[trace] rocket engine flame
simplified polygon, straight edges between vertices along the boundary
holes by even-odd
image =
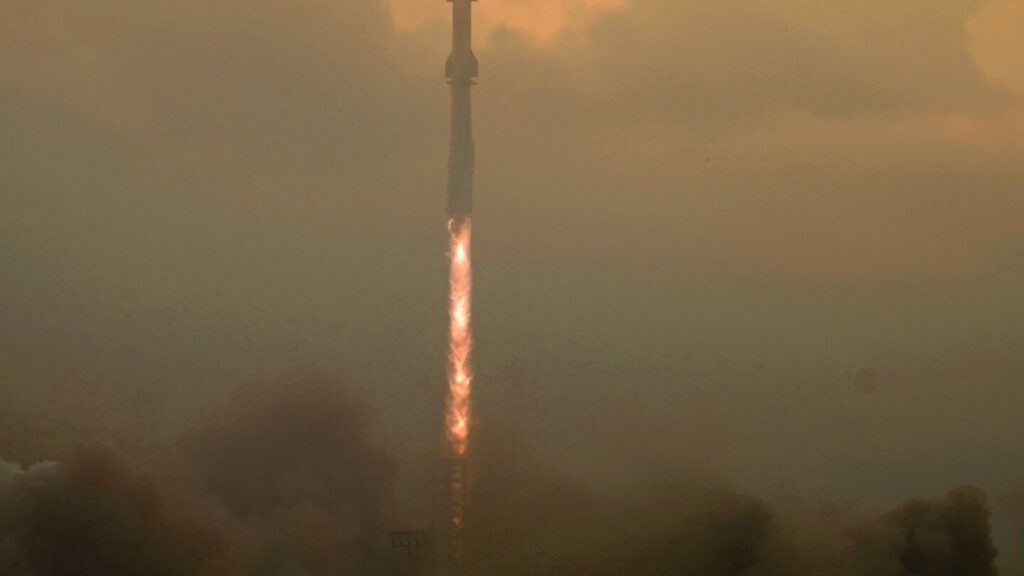
[[[470,410],[470,397],[473,377],[470,362],[470,354],[472,349],[471,306],[472,272],[470,244],[471,234],[471,221],[466,218],[459,222],[452,219],[449,223],[450,246],[449,293],[449,352],[448,379],[449,389],[446,419],[447,433],[452,453],[458,456],[464,456],[468,445]]]

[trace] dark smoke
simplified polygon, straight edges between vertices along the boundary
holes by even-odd
[[[109,452],[99,449],[77,450],[69,462],[60,466],[36,466],[25,472],[15,471],[8,465],[0,478],[0,574],[7,576],[163,576],[225,574],[227,547],[215,527],[180,512],[152,482],[126,471]]]
[[[270,383],[244,387],[222,403],[205,412],[201,421],[182,437],[178,454],[146,478],[119,464],[112,452],[100,449],[77,450],[66,463],[37,465],[25,471],[0,461],[0,576],[272,576],[369,575],[381,573],[387,566],[386,532],[394,522],[389,517],[394,466],[389,456],[374,445],[369,435],[369,412],[339,380],[318,374],[302,373]]]
[[[806,516],[727,489],[711,481],[652,475],[619,492],[600,496],[538,464],[507,429],[487,424],[476,438],[476,474],[469,528],[470,560],[476,574],[594,575],[793,576],[826,573],[833,576],[996,576],[996,552],[991,535],[989,508],[984,493],[974,488],[958,488],[942,499],[909,501],[875,517],[822,504]]]
[[[250,538],[249,574],[290,574],[369,574],[378,570],[386,533],[394,470],[391,459],[368,439],[368,412],[349,393],[345,384],[320,374],[304,373],[270,384],[246,387],[220,406],[205,414],[203,422],[186,437],[187,460],[203,493],[236,521]]]
[[[1000,508],[1005,511],[1005,517],[1008,524],[1007,528],[1011,533],[1015,542],[1024,542],[1024,483],[1006,492],[1000,500]],[[1001,557],[1001,561],[1004,562],[1004,572],[1008,574],[1024,574],[1024,545],[1013,548],[1008,548],[1001,550],[1005,557]]]
[[[1006,498],[1008,508],[1012,518],[1018,529],[1024,534],[1024,484],[1010,491]]]
[[[789,574],[794,561],[776,523],[775,512],[764,502],[713,486],[667,480],[645,483],[640,489],[601,498],[552,473],[533,475],[496,468],[482,471],[473,495],[471,534],[474,569],[481,574],[564,574],[611,575],[624,574],[727,576],[747,574]]]
[[[993,543],[989,521],[990,513],[985,493],[973,488],[958,488],[944,498],[936,500],[912,500],[884,515],[864,534],[857,536],[860,551],[856,559],[863,565],[856,573],[866,576],[877,574],[896,574],[910,576],[996,576],[995,562],[997,551]]]
[[[370,413],[343,382],[316,373],[305,373],[244,388],[210,410],[181,438],[179,454],[159,472],[143,476],[118,463],[110,452],[98,449],[79,450],[63,465],[41,464],[25,470],[0,462],[0,576],[306,576],[390,574],[393,557],[385,535],[389,529],[419,527],[394,524],[393,461],[372,439]],[[691,576],[997,576],[987,500],[980,490],[960,487],[939,500],[911,500],[883,514],[870,515],[825,505],[801,512],[729,490],[716,482],[679,476],[638,473],[626,488],[599,493],[543,464],[513,430],[498,419],[480,425],[474,442],[472,499],[467,520],[466,558],[472,575]]]
[[[594,527],[603,525],[598,499],[580,486],[563,478],[539,464],[513,434],[506,433],[495,425],[488,424],[476,431],[473,444],[471,503],[467,517],[467,550],[469,563],[481,574],[528,574],[558,562],[567,562],[566,552],[573,549],[579,536],[588,534]]]
[[[638,573],[655,574],[705,574],[711,576],[726,576],[760,573],[784,574],[781,569],[790,562],[788,550],[781,540],[773,511],[761,501],[722,489],[703,488],[689,494],[670,495],[672,488],[667,485],[662,488],[668,493],[651,501],[647,510],[648,518],[656,518],[653,531],[642,535],[647,541],[631,553],[630,563],[638,567]],[[627,514],[626,519],[643,525],[644,519]]]

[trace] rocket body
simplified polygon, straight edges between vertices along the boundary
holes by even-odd
[[[471,419],[470,400],[473,376],[470,358],[473,346],[471,316],[472,273],[470,241],[475,152],[472,129],[471,90],[478,72],[477,60],[472,51],[471,36],[472,0],[449,0],[453,9],[453,39],[452,52],[446,64],[446,75],[451,91],[451,124],[447,198],[447,211],[449,218],[449,295],[448,394],[445,421],[448,442],[446,454],[448,464],[445,468],[442,516],[435,529],[438,536],[437,552],[444,558],[440,574],[465,574],[462,555],[468,488],[466,473],[466,461]]]
[[[447,212],[454,226],[459,227],[469,218],[472,211],[475,152],[472,129],[471,89],[478,74],[478,62],[472,50],[472,4],[473,0],[448,0],[453,6],[453,33],[452,52],[446,64],[446,76],[451,88],[451,125],[447,204]]]

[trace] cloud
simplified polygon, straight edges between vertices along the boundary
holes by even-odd
[[[477,100],[480,153],[481,214],[500,237],[522,236],[514,255],[556,265],[589,259],[602,266],[641,254],[649,267],[673,257],[677,266],[848,282],[949,268],[961,271],[1003,250],[1013,226],[1007,217],[1021,183],[1018,121],[1007,121],[1020,99],[988,81],[969,51],[966,21],[977,13],[971,3],[898,9],[880,1],[850,10],[795,0],[777,5],[636,0],[623,9],[601,10],[578,34],[540,46],[505,33],[480,50],[485,65]],[[438,202],[423,190],[442,186],[446,103],[440,68],[448,35],[409,35],[395,29],[386,5],[368,0],[340,4],[260,2],[247,8],[224,0],[154,8],[146,3],[58,6],[21,2],[4,6],[16,26],[4,38],[3,84],[11,88],[0,109],[7,124],[11,194],[35,194],[4,219],[8,234],[38,247],[40,221],[66,230],[42,253],[124,283],[123,268],[140,270],[134,290],[174,290],[182,271],[234,291],[236,278],[266,267],[231,255],[247,245],[241,236],[288,237],[298,227],[325,239],[351,260],[395,237],[423,245],[430,236],[424,215]],[[278,240],[265,252],[268,260],[298,262]],[[565,228],[595,232],[557,238]],[[477,11],[503,13],[498,4]]]
[[[733,271],[763,277],[857,285],[972,268],[1005,254],[1016,228],[1003,214],[1019,202],[1013,191],[1024,182],[1019,166],[1019,98],[987,80],[968,50],[965,20],[973,13],[970,5],[956,4],[918,13],[877,3],[850,11],[827,5],[792,2],[771,7],[748,3],[661,2],[646,0],[598,19],[585,41],[567,40],[558,48],[539,48],[511,37],[488,48],[481,57],[495,72],[480,79],[481,175],[494,198],[479,205],[502,237],[530,227],[518,250],[528,261],[568,267],[590,258],[619,267],[641,264],[648,271],[668,263],[677,268],[718,275]],[[602,236],[559,234],[561,229],[586,230],[598,226]]]
[[[480,47],[490,43],[492,35],[512,32],[540,43],[549,42],[564,34],[579,33],[597,18],[603,16],[607,12],[628,7],[628,0],[491,0],[485,4],[475,5],[474,26],[475,41]],[[409,0],[390,0],[390,4],[398,26],[405,30],[412,30],[450,19],[450,10],[448,6],[435,3],[431,4]]]
[[[977,60],[979,65],[993,81],[1003,83],[1019,91],[1024,91],[1024,76],[1021,72],[1020,54],[1024,53],[1024,45],[1018,32],[1024,23],[1024,6],[1013,0],[990,0],[984,4],[983,8],[972,15],[968,25],[971,50]]]
[[[566,89],[582,91],[579,97],[595,101],[594,113],[605,121],[623,120],[668,124],[675,129],[718,131],[761,119],[780,110],[800,110],[821,116],[846,118],[890,112],[915,115],[947,112],[994,113],[1012,102],[1009,95],[987,82],[967,49],[965,19],[972,13],[966,3],[924,10],[926,17],[878,2],[843,11],[830,4],[793,1],[770,6],[740,2],[705,3],[688,1],[634,0],[628,8],[603,15],[589,30],[587,41],[580,47],[571,39],[562,46],[545,49],[540,57],[564,65],[553,87],[547,77],[534,78],[541,98]],[[541,63],[533,60],[528,68],[534,71]]]
[[[1020,338],[1022,170],[1020,100],[981,63],[966,24],[994,3],[718,2],[636,0],[622,10],[603,11],[569,34],[538,42],[512,29],[496,32],[479,50],[483,74],[475,93],[478,162],[477,235],[481,378],[512,357],[522,357],[540,383],[539,403],[564,469],[621,468],[619,459],[657,457],[681,467],[710,435],[722,449],[704,459],[747,479],[785,476],[859,496],[892,499],[965,481],[997,486],[1014,462]],[[47,457],[80,436],[115,438],[126,421],[149,441],[171,435],[197,407],[232,383],[313,358],[371,376],[393,436],[412,453],[432,443],[429,412],[444,325],[444,174],[448,93],[441,72],[449,38],[445,27],[399,30],[379,1],[46,2],[13,1],[0,6],[0,170],[4,175],[0,237],[4,406],[4,454]],[[306,523],[330,542],[350,526],[348,512],[298,513],[333,481],[274,476],[269,464],[264,472],[279,481],[280,518],[266,500],[213,492],[232,516],[272,517],[280,547]],[[885,393],[865,402],[846,384],[865,365],[886,375]],[[589,492],[554,475],[551,489],[574,509],[593,510]],[[127,417],[135,392],[163,399]],[[751,525],[762,505],[737,497]],[[763,361],[771,379],[745,370]],[[626,414],[608,425],[608,405]]]
[[[1018,523],[1020,528],[1024,531],[1024,486],[1022,486],[1011,492],[1009,499],[1014,518]]]

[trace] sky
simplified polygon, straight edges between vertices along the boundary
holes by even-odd
[[[474,5],[480,76],[474,95],[477,165],[474,233],[479,427],[507,418],[542,461],[600,491],[652,469],[700,473],[761,497],[795,492],[877,507],[971,483],[987,491],[1006,566],[1024,566],[1024,552],[1011,549],[1024,525],[1010,503],[1023,485],[1024,399],[1024,112],[1024,4],[1019,0],[747,0],[482,0]],[[442,66],[448,51],[448,3],[417,0],[309,0],[55,1],[7,0],[0,11],[0,392],[0,456],[25,463],[55,459],[83,436],[143,454],[238,385],[311,364],[344,374],[373,400],[379,434],[399,455],[399,474],[431,451],[443,393],[446,269],[444,196],[448,109]]]
[[[550,43],[559,36],[568,33],[578,33],[596,19],[610,11],[621,9],[627,6],[627,0],[562,0],[554,2],[545,2],[533,0],[492,0],[485,9],[478,10],[474,20],[474,29],[481,44],[487,44],[489,37],[498,29],[511,29],[537,43]],[[408,0],[392,0],[389,4],[396,26],[403,31],[412,31],[428,25],[435,25],[447,17],[446,10],[438,8],[438,4]]]

